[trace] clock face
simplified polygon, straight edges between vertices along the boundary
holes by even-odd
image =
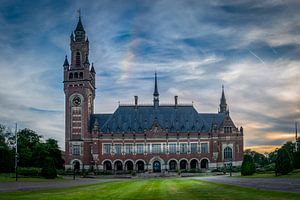
[[[79,96],[75,96],[72,101],[73,105],[76,106],[80,106],[81,102],[81,100]]]

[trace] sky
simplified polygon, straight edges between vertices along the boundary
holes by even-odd
[[[154,84],[154,71],[158,72],[160,103],[173,103],[174,95],[178,95],[179,103],[193,103],[198,112],[217,112],[220,100],[222,83],[225,87],[225,93],[231,116],[237,127],[243,126],[245,147],[262,152],[273,150],[287,141],[294,140],[295,122],[300,120],[300,0],[243,0],[223,1],[213,0],[209,1],[187,0],[134,0],[56,1],[46,1],[0,0],[0,123],[12,128],[17,121],[19,128],[31,128],[46,139],[51,137],[59,141],[60,148],[64,149],[64,115],[63,64],[65,55],[70,56],[70,34],[74,30],[78,20],[78,9],[80,9],[83,24],[90,42],[90,52],[89,61],[93,62],[97,74],[95,108],[95,113],[113,113],[119,103],[134,103],[133,95],[138,95],[140,103],[151,103]]]

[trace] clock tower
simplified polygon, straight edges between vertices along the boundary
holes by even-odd
[[[91,154],[87,152],[91,152],[91,137],[89,124],[91,113],[92,115],[94,111],[95,85],[95,72],[93,64],[90,67],[89,58],[89,42],[82,24],[81,17],[80,15],[78,21],[75,31],[71,33],[70,40],[70,48],[71,52],[70,65],[67,56],[66,57],[63,65],[64,69],[64,82],[65,104],[65,166],[75,167],[76,169],[80,169],[85,165],[88,167]]]

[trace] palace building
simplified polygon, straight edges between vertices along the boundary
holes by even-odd
[[[70,65],[66,55],[64,65],[65,121],[65,167],[79,169],[95,169],[114,172],[135,171],[142,172],[146,171],[153,172],[159,172],[183,170],[204,170],[218,168],[230,163],[234,166],[241,165],[243,157],[243,128],[236,127],[230,116],[223,87],[219,107],[219,111],[215,113],[200,113],[191,105],[183,105],[178,103],[178,97],[174,96],[174,104],[160,104],[157,76],[155,72],[154,82],[153,105],[143,105],[139,104],[137,95],[134,99],[133,105],[119,105],[114,112],[107,114],[94,114],[94,108],[96,73],[94,66],[89,63],[89,42],[80,17],[76,28],[70,37],[70,46],[71,54]]]

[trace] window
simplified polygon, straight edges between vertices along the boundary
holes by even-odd
[[[161,144],[152,144],[152,152],[153,154],[157,154],[161,153]]]
[[[232,127],[224,127],[224,133],[232,133]]]
[[[172,154],[176,154],[176,144],[169,144],[169,153]]]
[[[111,144],[104,144],[103,153],[104,154],[110,154],[111,150]]]
[[[128,154],[132,154],[133,152],[133,145],[131,144],[126,144],[125,147],[125,153]]]
[[[81,64],[81,57],[79,52],[77,52],[76,55],[76,65],[78,68]]]
[[[142,144],[137,144],[137,154],[143,154],[144,152],[144,145]]]
[[[181,143],[180,146],[180,153],[182,154],[186,154],[187,152],[187,144],[185,143]]]
[[[191,143],[191,153],[197,153],[197,143]]]
[[[208,153],[208,143],[201,143],[201,153]]]
[[[73,145],[73,155],[80,155],[80,145]]]
[[[121,155],[122,153],[122,145],[120,144],[115,144],[115,154],[117,155]]]
[[[224,150],[224,160],[231,160],[232,158],[232,148],[228,147],[227,146]]]

